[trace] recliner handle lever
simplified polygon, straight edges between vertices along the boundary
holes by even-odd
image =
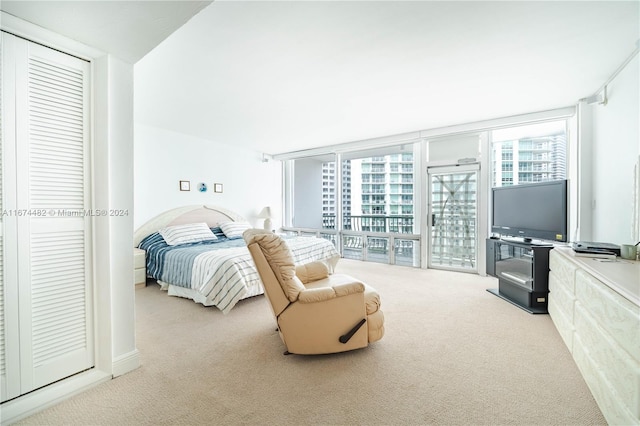
[[[339,337],[339,341],[344,344],[346,344],[361,327],[366,322],[366,318],[364,318],[358,322],[349,332]]]

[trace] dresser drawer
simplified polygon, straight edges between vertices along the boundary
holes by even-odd
[[[631,357],[640,363],[640,307],[634,304],[611,289],[593,276],[579,269],[576,274],[576,297],[594,320],[601,328],[606,330],[611,339],[618,345],[626,350]]]
[[[575,297],[566,290],[564,286],[555,285],[553,273],[550,273],[549,280],[548,310],[549,314],[552,319],[555,326],[569,350],[571,353],[573,350],[574,318],[574,313]]]
[[[633,414],[631,408],[625,404],[618,391],[608,379],[601,365],[595,362],[591,355],[590,351],[586,344],[581,340],[579,335],[574,336],[574,346],[573,357],[599,407],[610,425],[635,425],[639,424],[637,416]]]
[[[142,268],[143,269],[135,269],[134,272],[134,283],[135,285],[142,284],[146,284],[146,269]]]
[[[574,305],[576,298],[574,293],[569,290],[573,285],[570,286],[566,284],[556,271],[552,270],[549,274],[549,301],[554,300],[554,302],[558,307],[562,311],[569,321],[573,322],[574,316]]]
[[[134,248],[134,269],[145,268],[146,263],[145,262],[145,251],[140,249]]]
[[[584,308],[580,302],[576,302],[575,330],[576,336],[575,350],[578,350],[577,345],[581,342],[583,351],[603,380],[599,381],[599,386],[609,387],[609,393],[614,393],[616,397],[631,413],[636,418],[640,417],[640,376],[640,362],[632,356],[616,342],[612,339],[608,331],[601,328],[601,324],[597,323],[590,311]],[[633,354],[637,357],[637,353]]]
[[[574,283],[577,266],[572,262],[554,250],[551,250],[549,254],[549,262],[550,275],[553,274],[554,278],[554,284],[557,286],[563,286],[567,292],[573,294],[575,291]]]
[[[143,250],[134,247],[134,254],[133,252],[134,260],[134,285],[137,287],[142,287],[146,285],[146,252]]]

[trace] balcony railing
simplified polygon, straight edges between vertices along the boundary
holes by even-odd
[[[401,233],[410,234],[414,232],[414,217],[411,215],[364,215],[360,216],[345,216],[343,219],[343,230],[352,231],[378,232],[383,233]],[[323,215],[323,229],[336,229],[336,215]]]

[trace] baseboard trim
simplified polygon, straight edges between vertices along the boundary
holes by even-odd
[[[11,424],[27,417],[84,391],[101,383],[108,381],[112,379],[112,375],[100,370],[92,369],[87,371],[73,376],[59,382],[54,383],[10,401],[6,402],[1,405],[2,416],[1,425]]]
[[[136,349],[115,359],[112,365],[113,373],[113,377],[117,377],[125,374],[136,369],[141,366],[140,359],[140,352]]]

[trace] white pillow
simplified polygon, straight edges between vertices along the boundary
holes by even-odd
[[[239,238],[243,238],[243,232],[248,229],[250,229],[253,227],[247,222],[224,222],[219,224],[219,225],[226,237],[230,239]]]
[[[162,236],[167,244],[172,246],[182,244],[205,241],[216,240],[217,238],[213,233],[206,223],[194,223],[190,224],[169,226],[158,231]]]

